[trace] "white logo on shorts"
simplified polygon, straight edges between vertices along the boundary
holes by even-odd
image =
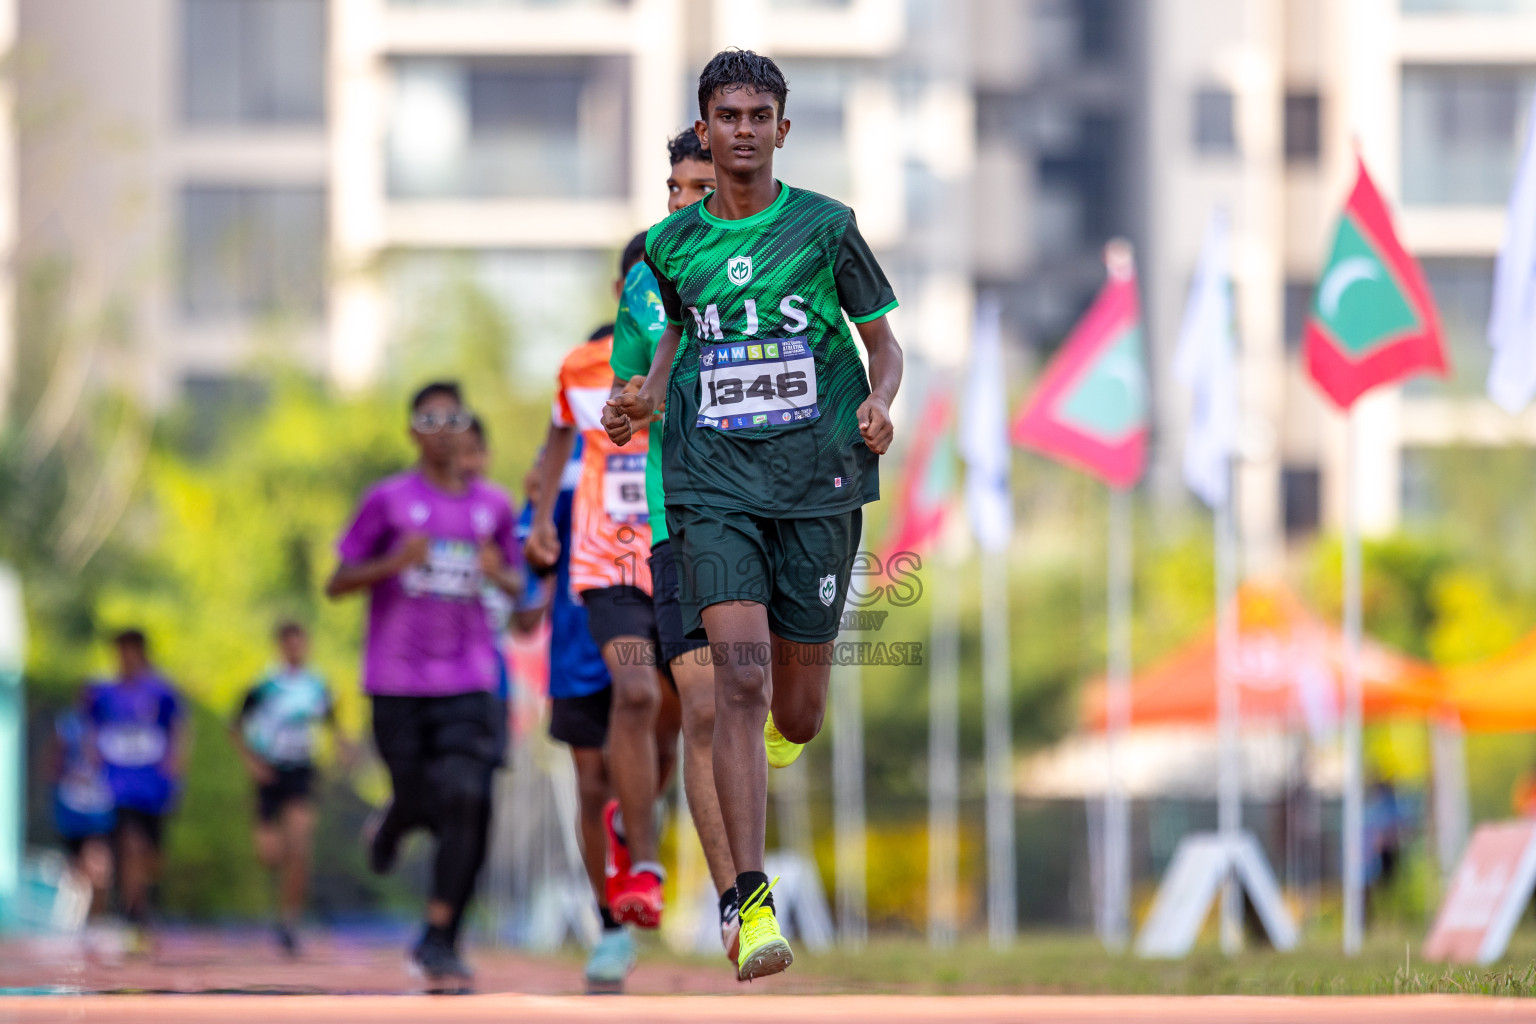
[[[835,574],[822,578],[820,582],[819,595],[821,600],[824,605],[830,607],[835,599],[836,593],[836,579]]]

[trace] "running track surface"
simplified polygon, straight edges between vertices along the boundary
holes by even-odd
[[[387,1024],[419,1021],[496,1024],[515,1022],[591,1022],[595,1024],[785,1024],[876,1024],[1027,1022],[1037,1024],[1128,1024],[1145,1021],[1236,1024],[1362,1024],[1387,1020],[1394,1024],[1456,1024],[1487,1021],[1536,1021],[1536,1002],[1436,996],[1371,998],[1111,997],[693,996],[558,997],[515,995],[455,996],[225,996],[184,996],[0,997],[0,1022],[102,1021],[151,1024],[190,1022],[257,1021]]]
[[[1260,999],[1256,998],[1078,997],[934,997],[903,995],[819,995],[827,982],[807,969],[740,986],[727,964],[641,962],[625,996],[581,997],[581,964],[572,958],[541,958],[499,951],[471,950],[479,996],[428,996],[404,970],[399,942],[374,936],[317,935],[300,961],[283,960],[260,935],[207,932],[171,932],[151,957],[106,962],[81,956],[70,946],[0,945],[0,1024],[67,1021],[179,1024],[258,1021],[381,1024],[427,1021],[449,1024],[539,1022],[610,1024],[867,1024],[1014,1022],[1044,1024],[1128,1024],[1162,1020],[1206,1024],[1290,1024],[1456,1024],[1486,1021],[1536,1021],[1536,1002],[1450,997]],[[42,988],[56,994],[22,994]]]

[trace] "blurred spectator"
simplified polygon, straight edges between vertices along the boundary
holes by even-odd
[[[1364,864],[1365,880],[1368,890],[1384,889],[1392,885],[1400,859],[1402,842],[1403,812],[1395,789],[1389,780],[1378,777],[1371,784],[1367,792],[1364,805]]]

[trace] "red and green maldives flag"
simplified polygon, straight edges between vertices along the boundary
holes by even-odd
[[[920,430],[909,453],[895,508],[882,553],[882,564],[888,566],[892,557],[903,552],[919,554],[936,543],[943,530],[951,504],[957,478],[953,424],[953,401],[948,386],[940,384],[930,387],[922,413]]]
[[[1447,366],[1436,308],[1420,267],[1397,240],[1388,208],[1371,179],[1362,159],[1358,161],[1357,181],[1342,214],[1332,250],[1319,284],[1303,339],[1308,372],[1321,390],[1341,408],[1348,409],[1361,394],[1379,385],[1392,383],[1422,371],[1445,375]]]
[[[1096,299],[1047,370],[1034,394],[1015,419],[1010,433],[1014,442],[1091,472],[1117,488],[1133,487],[1144,471],[1149,422],[1148,387],[1136,274],[1129,245],[1118,241],[1105,250],[1109,277]]]

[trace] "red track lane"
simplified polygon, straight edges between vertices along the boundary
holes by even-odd
[[[631,997],[569,997],[489,995],[453,997],[403,996],[117,996],[0,998],[0,1022],[93,1021],[145,1024],[235,1021],[309,1021],[368,1024],[427,1021],[482,1024],[517,1022],[632,1024],[908,1024],[954,1022],[958,1024],[1132,1024],[1149,1021],[1225,1024],[1365,1024],[1456,1024],[1486,1021],[1536,1021],[1536,1002],[1441,996],[1366,998],[1122,997],[695,996]]]

